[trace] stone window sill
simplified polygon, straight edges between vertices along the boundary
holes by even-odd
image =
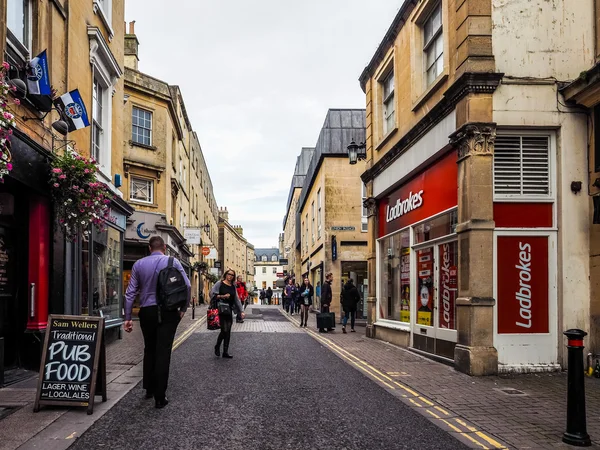
[[[151,145],[147,145],[142,143],[140,143],[130,140],[129,143],[130,146],[135,146],[143,148],[150,150],[156,151],[157,149],[157,147]]]
[[[438,89],[448,78],[448,71],[444,69],[444,72],[438,76],[438,78],[428,87],[424,93],[413,102],[412,111],[414,112],[422,106]]]
[[[375,148],[376,151],[378,151],[387,143],[388,143],[391,138],[397,133],[398,129],[397,127],[396,127],[391,130],[384,136],[382,138]]]

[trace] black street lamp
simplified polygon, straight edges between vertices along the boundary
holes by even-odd
[[[353,165],[357,163],[357,161],[364,160],[366,159],[366,146],[364,142],[357,145],[353,139],[347,147],[349,159],[349,164]]]

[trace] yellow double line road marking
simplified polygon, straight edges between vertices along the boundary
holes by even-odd
[[[455,432],[483,449],[505,449],[507,448],[488,435],[467,424],[465,421],[457,417],[451,418],[450,413],[440,406],[406,386],[396,381],[387,375],[353,354],[313,330],[306,329],[305,331],[315,339],[322,343],[344,359],[382,384],[394,391],[398,388],[409,395],[402,394],[402,397],[407,398],[415,408],[424,408],[427,413],[434,418],[442,422]],[[286,313],[282,312],[289,320],[299,326],[299,322]]]
[[[175,339],[172,349],[173,351],[177,348],[195,331],[206,321],[206,316],[204,316],[195,323],[193,324],[187,329],[179,336]]]

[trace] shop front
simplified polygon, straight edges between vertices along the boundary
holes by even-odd
[[[376,317],[375,326],[378,334],[401,333],[404,337],[396,340],[407,344],[414,349],[452,360],[457,340],[456,301],[458,294],[458,241],[456,232],[457,220],[457,156],[455,151],[450,151],[394,189],[378,199],[378,214],[377,269],[378,276]]]

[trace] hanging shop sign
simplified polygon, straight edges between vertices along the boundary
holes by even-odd
[[[200,245],[201,243],[201,229],[199,228],[184,228],[184,240],[185,238],[187,244],[192,245]]]
[[[379,238],[392,233],[412,224],[454,207],[457,205],[457,153],[452,151],[390,193],[379,201]]]
[[[497,236],[497,301],[498,333],[527,334],[549,332],[549,285],[548,236]]]
[[[70,406],[78,406],[87,407],[87,413],[92,415],[95,396],[102,395],[102,401],[106,401],[106,364],[104,336],[104,317],[49,315],[43,349],[37,391],[34,406],[34,412],[38,412],[41,405]]]

